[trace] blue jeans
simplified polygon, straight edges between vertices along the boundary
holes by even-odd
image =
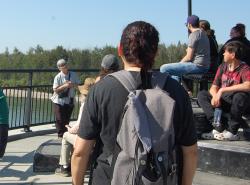
[[[187,74],[199,74],[206,73],[209,69],[209,67],[199,66],[191,62],[185,62],[181,63],[175,63],[165,64],[160,67],[160,72],[164,73],[168,73],[173,77],[171,78],[178,80],[176,81],[180,81],[181,76]]]

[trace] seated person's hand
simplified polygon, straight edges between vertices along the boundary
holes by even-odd
[[[68,132],[70,132],[71,126],[69,125],[65,125],[66,129],[67,127]]]
[[[78,133],[79,125],[80,124],[76,124],[71,127],[70,125],[65,125],[65,126],[67,129],[69,133],[73,134],[77,134]]]
[[[66,81],[65,85],[66,84],[67,84],[67,88],[71,88],[75,86],[74,85],[71,81]]]
[[[218,95],[214,96],[211,100],[211,105],[214,107],[219,107],[220,105],[220,96],[216,96]]]

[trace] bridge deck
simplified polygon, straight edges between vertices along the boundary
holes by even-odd
[[[24,138],[23,133],[17,130],[11,130],[10,133],[11,140],[8,144],[5,156],[1,162],[0,160],[0,184],[11,185],[21,184],[24,185],[34,184],[59,185],[71,184],[71,177],[64,177],[56,175],[51,172],[45,172],[33,173],[33,156],[36,149],[43,143],[52,139],[57,139],[56,134],[45,134],[45,129],[49,133],[56,128],[51,125],[45,125],[32,128],[33,132],[33,137]],[[232,185],[230,184],[239,185],[243,185],[250,184],[250,180],[246,180],[242,179],[223,176],[221,175],[208,173],[197,171],[194,181],[193,185],[218,185],[216,184],[225,185]],[[223,145],[237,146],[250,148],[250,142],[240,141],[236,142],[223,142]],[[199,141],[199,145],[206,143],[215,144],[213,143],[222,144],[222,142],[214,141]],[[13,140],[13,136],[21,137],[24,139]],[[44,135],[37,136],[35,133],[39,133],[38,131]]]

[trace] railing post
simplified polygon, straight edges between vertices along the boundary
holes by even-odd
[[[192,0],[188,0],[188,16],[191,16],[192,14]]]
[[[33,71],[29,72],[28,85],[27,94],[26,103],[25,112],[25,116],[24,131],[27,132],[31,132],[30,127],[31,123],[32,107],[32,80],[33,72],[31,72]]]
[[[188,16],[191,16],[192,14],[192,0],[188,0]],[[191,32],[190,31],[188,28],[188,36],[189,36]]]

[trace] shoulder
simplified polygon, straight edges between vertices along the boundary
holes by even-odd
[[[61,72],[60,72],[54,77],[57,78],[61,77]]]
[[[250,71],[250,66],[245,63],[246,62],[241,62],[240,67],[241,70],[244,71]]]
[[[250,41],[245,37],[244,36],[246,44],[248,47],[250,47]]]
[[[55,77],[54,80],[57,81],[61,79],[62,78],[64,77],[62,75],[60,71]]]
[[[180,85],[180,83],[173,79],[172,79],[169,75],[165,85],[164,90],[168,92],[170,96],[171,97],[177,102],[184,102],[182,103],[186,102],[189,97],[188,97],[187,93],[183,87],[183,86]]]
[[[200,31],[196,30],[198,31],[195,31],[191,33],[190,33],[189,37],[190,39],[197,38],[198,38],[199,34],[200,36]]]
[[[122,91],[126,91],[126,90],[120,82],[112,76],[108,75],[106,76],[95,84],[94,85],[90,90],[90,93],[88,93],[93,95],[93,97],[104,98],[108,98],[108,96],[115,94],[120,94],[118,93]]]
[[[227,69],[227,64],[223,62],[223,63],[219,65],[218,70],[219,71],[226,71]]]
[[[110,89],[110,87],[116,86],[114,87],[121,86],[120,82],[114,77],[110,75],[108,75],[106,76],[102,79],[96,84],[96,88],[105,90]]]

